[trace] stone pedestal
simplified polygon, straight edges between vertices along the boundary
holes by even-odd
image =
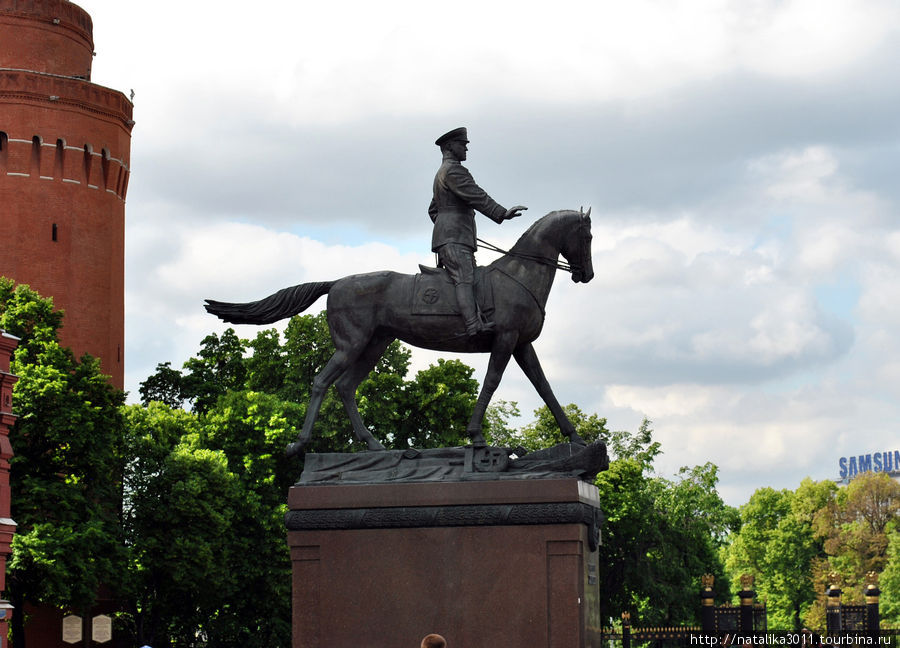
[[[296,486],[290,490],[287,523],[293,570],[293,648],[382,648],[417,647],[423,636],[433,632],[446,636],[450,647],[520,646],[558,648],[600,648],[600,635],[597,539],[601,517],[596,488],[580,480],[567,478],[505,481]]]

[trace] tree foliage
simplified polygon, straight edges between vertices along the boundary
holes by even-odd
[[[534,410],[535,419],[520,430],[509,428],[507,423],[510,416],[519,416],[517,404],[500,401],[488,409],[486,437],[490,442],[498,446],[514,448],[520,446],[526,450],[533,451],[569,441],[562,434],[551,412],[546,405]],[[567,404],[563,409],[576,430],[588,444],[601,439],[609,444],[610,434],[606,426],[606,419],[594,414],[586,415],[576,404]]]
[[[195,413],[206,414],[216,409],[219,399],[232,392],[245,391],[266,393],[283,401],[307,406],[314,377],[321,371],[334,352],[325,314],[293,317],[285,329],[283,341],[276,329],[260,330],[252,341],[240,339],[232,329],[205,337],[197,355],[185,362],[182,371],[172,369],[170,363],[158,364],[156,373],[140,384],[143,404],[156,400],[172,405],[188,402]],[[396,340],[387,349],[370,374],[359,386],[357,396],[360,413],[376,437],[391,448],[452,446],[466,443],[465,427],[477,396],[478,382],[472,378],[472,368],[457,360],[441,360],[407,380],[411,353]],[[337,392],[332,388],[327,392],[318,416],[310,451],[350,451],[355,443],[351,425]]]
[[[98,361],[86,355],[76,360],[71,351],[59,344],[57,332],[62,323],[62,314],[54,310],[52,300],[43,298],[29,288],[0,277],[0,327],[22,339],[13,357],[12,371],[20,377],[16,387],[16,410],[19,416],[10,437],[15,455],[11,461],[12,516],[18,524],[8,569],[9,597],[18,608],[26,602],[73,608],[80,611],[91,606],[101,584],[115,585],[121,581],[124,556],[118,513],[122,485],[123,427],[120,409],[125,395],[108,384],[108,377],[101,374]],[[13,636],[17,647],[24,648],[23,615],[13,616]]]
[[[897,526],[900,519],[900,486],[884,473],[861,473],[842,489],[831,481],[814,482],[807,477],[795,491],[759,488],[741,509],[742,527],[732,538],[725,554],[729,571],[735,583],[742,572],[755,573],[757,594],[768,600],[769,627],[797,630],[805,626],[822,629],[825,623],[825,591],[830,584],[841,586],[844,603],[862,603],[867,571],[885,572],[882,588],[885,606],[882,618],[900,620],[894,601],[900,600],[900,579],[895,576],[900,569],[897,552]]]
[[[895,527],[890,536],[887,552],[888,559],[881,577],[880,586],[882,593],[880,604],[880,611],[882,619],[896,627],[900,622],[900,534]]]
[[[837,490],[833,498],[816,512],[813,519],[814,532],[824,545],[824,557],[815,565],[814,576],[818,597],[811,613],[816,621],[825,617],[825,588],[835,581],[843,591],[843,601],[847,603],[862,603],[866,574],[871,571],[877,573],[888,572],[888,578],[882,585],[890,614],[892,600],[896,600],[899,592],[893,588],[890,576],[892,555],[889,551],[891,537],[897,535],[900,518],[900,485],[884,473],[864,472],[854,477],[846,487]]]
[[[161,403],[152,403],[149,407],[129,406],[125,411],[127,460],[124,484],[123,527],[128,553],[128,580],[123,589],[130,630],[134,634],[135,645],[191,645],[198,633],[209,634],[211,621],[217,618],[222,594],[236,592],[235,573],[228,568],[233,560],[229,539],[236,513],[242,506],[240,489],[223,453],[199,447],[199,421],[187,412],[171,409]]]
[[[696,593],[700,588],[700,578],[705,572],[717,576],[717,588],[724,589],[719,551],[729,532],[737,527],[737,513],[722,501],[715,488],[718,481],[718,469],[711,464],[682,469],[674,479],[666,479],[653,474],[653,462],[661,451],[659,444],[653,440],[649,421],[645,420],[637,433],[618,432],[608,435],[608,444],[614,456],[608,471],[601,473],[596,480],[606,518],[599,561],[604,567],[601,588],[608,600],[604,615],[615,616],[626,610],[644,625],[672,625],[697,621]]]
[[[806,478],[795,492],[765,488],[758,489],[740,510],[741,528],[728,549],[726,561],[736,592],[741,574],[749,573],[757,575],[755,585],[758,596],[768,601],[769,627],[798,630],[808,623],[810,611],[816,597],[813,570],[823,551],[823,543],[813,533],[813,519],[817,511],[833,498],[836,487],[832,482],[815,482]]]

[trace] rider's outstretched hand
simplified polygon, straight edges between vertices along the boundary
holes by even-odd
[[[508,220],[522,215],[521,212],[529,208],[519,205],[508,209],[505,214],[504,218]]]

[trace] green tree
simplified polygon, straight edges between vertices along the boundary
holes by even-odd
[[[900,485],[884,473],[865,472],[858,475],[830,501],[815,514],[814,527],[817,535],[824,540],[824,549],[829,556],[832,569],[838,571],[850,581],[863,582],[865,574],[870,571],[881,572],[887,561],[888,533],[895,528],[900,517]]]
[[[199,353],[184,363],[183,371],[172,369],[170,363],[161,363],[154,374],[141,383],[142,402],[160,401],[175,407],[186,399],[197,413],[209,413],[225,394],[243,390],[265,393],[306,407],[314,379],[334,353],[325,313],[293,317],[286,327],[283,340],[275,329],[261,330],[252,341],[241,340],[232,329],[205,337]],[[395,340],[390,344],[369,375],[358,387],[357,397],[360,413],[376,437],[391,448],[436,447],[466,443],[465,427],[477,397],[478,383],[472,376],[472,368],[457,360],[443,360],[417,373],[412,380],[406,379],[412,352]],[[356,441],[342,402],[334,389],[329,389],[321,406],[309,451],[351,451]]]
[[[806,477],[796,491],[762,488],[757,490],[740,510],[741,522],[740,532],[735,534],[725,553],[727,566],[736,589],[741,573],[750,573],[756,576],[755,586],[758,597],[767,599],[769,626],[775,628],[799,630],[804,626],[821,627],[813,607],[816,598],[815,569],[824,556],[823,542],[815,535],[813,522],[817,514],[833,500],[837,487],[830,481],[814,482]]]
[[[299,472],[295,461],[284,456],[284,448],[294,437],[302,419],[304,408],[271,395],[246,390],[227,394],[201,421],[200,445],[225,455],[229,470],[238,481],[240,506],[233,513],[227,558],[220,567],[236,575],[239,582],[234,590],[220,592],[218,615],[209,630],[210,645],[240,646],[244,648],[265,648],[290,644],[290,561],[285,536],[284,517],[287,512],[286,498],[289,487],[296,481]]]
[[[460,361],[439,359],[437,363],[417,373],[414,380],[403,385],[399,393],[395,392],[402,417],[394,423],[395,437],[391,444],[397,448],[417,447],[421,448],[458,446],[468,444],[466,427],[477,397],[478,383],[472,376],[473,369]]]
[[[101,374],[98,361],[86,355],[79,360],[58,342],[57,334],[63,315],[53,309],[52,300],[42,298],[28,287],[0,278],[0,327],[22,339],[13,357],[12,371],[20,377],[16,387],[16,410],[19,417],[10,437],[15,455],[11,462],[12,514],[18,525],[8,570],[8,590],[10,599],[19,610],[27,603],[52,605],[82,612],[92,605],[101,584],[119,586],[125,562],[118,515],[122,484],[123,421],[119,410],[125,395],[108,384],[108,377]],[[24,615],[13,616],[12,633],[17,648],[25,648]]]
[[[882,593],[880,604],[880,611],[882,619],[885,623],[895,626],[900,622],[900,535],[895,528],[890,536],[887,554],[888,559],[881,577],[880,586]]]
[[[152,402],[161,402],[172,408],[181,408],[185,400],[185,391],[183,383],[183,376],[181,372],[172,368],[170,362],[156,364],[156,372],[139,385],[139,392],[141,396],[141,401],[145,406]]]
[[[518,430],[511,429],[505,425],[510,413],[514,412],[513,416],[518,416],[518,410],[515,403],[509,404],[502,401],[490,408],[486,419],[487,437],[491,443],[501,447],[515,447],[520,446],[529,451],[550,447],[569,441],[562,434],[552,413],[546,405],[534,410],[535,420]],[[586,415],[576,404],[568,404],[562,408],[577,431],[588,444],[600,439],[608,443],[610,434],[606,426],[606,419],[594,414]]]
[[[200,413],[210,410],[220,397],[229,391],[244,388],[247,372],[246,363],[243,356],[248,342],[239,338],[233,329],[229,328],[218,337],[214,332],[203,339],[201,348],[196,357],[189,358],[184,365],[186,372],[181,380],[183,394],[191,401],[193,410]]]
[[[223,594],[237,595],[240,570],[235,570],[231,535],[236,514],[244,504],[236,475],[230,472],[224,453],[199,447],[199,423],[196,416],[155,402],[146,407],[133,406],[125,408],[127,461],[124,484],[123,526],[128,554],[128,578],[123,589],[129,623],[135,645],[188,646],[196,644],[198,634],[208,635],[213,620],[219,617]]]
[[[290,644],[290,564],[285,537],[286,494],[299,472],[295,460],[284,457],[284,446],[293,438],[305,408],[270,395],[243,389],[224,393],[209,412],[198,415],[156,403],[127,409],[129,461],[126,472],[125,527],[130,554],[129,615],[135,643],[168,646],[240,646],[244,648],[263,648]]]
[[[817,600],[810,613],[811,619],[823,622],[825,613],[825,589],[836,578],[844,593],[843,600],[847,603],[862,603],[866,575],[870,570],[879,573],[889,568],[890,559],[889,549],[891,536],[896,535],[900,512],[900,485],[884,473],[865,472],[858,475],[844,488],[837,489],[834,496],[813,515],[813,529],[817,539],[823,546],[825,556],[815,564],[813,572]],[[886,593],[889,606],[893,595],[890,576],[887,581]]]
[[[604,565],[601,589],[607,597],[603,617],[616,616],[626,610],[643,623],[672,625],[696,621],[696,597],[702,574],[711,573],[716,576],[716,588],[721,591],[725,587],[719,551],[729,532],[737,527],[737,513],[722,501],[715,489],[718,479],[717,468],[712,464],[682,469],[673,481],[652,474],[653,461],[661,451],[659,444],[653,441],[649,421],[644,421],[638,433],[618,432],[610,435],[610,448],[616,456],[608,470],[598,475],[596,481],[606,517],[599,562]]]

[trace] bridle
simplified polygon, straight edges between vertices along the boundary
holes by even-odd
[[[482,239],[476,238],[478,248],[484,249],[517,258],[525,259],[571,273],[584,270],[582,266],[564,261],[539,255],[534,255],[518,252],[505,250]],[[583,231],[590,213],[590,207],[586,214],[582,211],[578,226],[578,240],[581,247],[580,252],[580,259],[586,259],[585,245],[589,245]]]

